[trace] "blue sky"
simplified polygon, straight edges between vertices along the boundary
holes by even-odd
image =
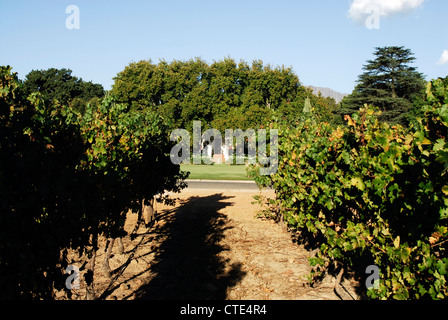
[[[366,60],[371,59],[375,47],[393,45],[404,46],[412,50],[417,59],[415,66],[429,79],[448,76],[448,64],[437,64],[444,50],[448,49],[448,0],[387,0],[396,7],[381,7],[380,29],[368,29],[362,19],[356,19],[348,14],[357,4],[364,8],[367,4],[383,5],[386,0],[316,0],[312,1],[292,0],[239,0],[213,1],[191,0],[139,1],[135,0],[119,1],[90,0],[16,1],[0,0],[0,32],[2,47],[0,51],[0,64],[12,66],[22,80],[32,69],[46,69],[51,67],[72,69],[75,76],[101,84],[108,90],[113,83],[113,77],[131,62],[150,59],[156,63],[161,59],[169,61],[199,57],[210,63],[229,56],[237,61],[260,59],[266,64],[291,66],[303,84],[326,87],[342,92],[351,92]],[[80,28],[73,30],[66,29],[66,7],[75,4],[80,10]]]

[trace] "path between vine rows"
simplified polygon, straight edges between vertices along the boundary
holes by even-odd
[[[133,240],[128,236],[123,239],[125,254],[118,254],[115,247],[109,263],[113,272],[112,280],[104,276],[101,267],[105,252],[105,239],[103,239],[97,254],[97,260],[95,272],[95,291],[98,299],[191,299],[196,300],[213,299],[246,300],[336,300],[340,299],[334,290],[335,277],[329,276],[314,288],[307,285],[307,279],[310,269],[307,259],[311,253],[292,241],[291,235],[278,224],[273,221],[255,218],[260,208],[253,198],[260,191],[245,191],[185,189],[182,193],[171,195],[177,199],[174,206],[157,204],[158,219],[154,226],[149,230],[142,225]],[[354,287],[358,284],[353,280],[343,280],[342,285],[353,297],[357,298]],[[129,214],[126,223],[126,230],[132,230],[136,222],[136,214]],[[80,289],[73,291],[72,299],[81,299],[84,295],[84,287],[82,281]],[[262,191],[272,196],[272,191]],[[65,298],[58,294],[59,299]]]

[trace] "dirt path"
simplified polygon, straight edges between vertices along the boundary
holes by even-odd
[[[102,276],[101,263],[104,258],[105,240],[97,255],[97,267],[95,271],[95,289],[99,299],[194,299],[267,300],[293,300],[340,299],[334,292],[334,278],[330,277],[316,288],[308,287],[306,278],[309,273],[308,257],[311,253],[291,241],[291,236],[276,223],[255,218],[259,206],[253,203],[253,195],[259,193],[251,191],[241,192],[188,189],[174,196],[178,199],[175,206],[158,205],[158,220],[149,233],[144,226],[140,228],[137,236],[132,241],[129,236],[123,239],[125,254],[113,254],[109,264],[115,275],[112,280]],[[135,223],[136,215],[129,214],[126,228],[131,230]],[[356,283],[345,280],[344,286],[356,298],[353,288]],[[84,292],[82,283],[81,288],[74,291],[73,299],[83,297]]]

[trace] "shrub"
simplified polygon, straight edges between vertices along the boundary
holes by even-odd
[[[423,119],[419,119],[414,127],[406,129],[399,125],[393,126],[378,120],[380,113],[369,108],[362,109],[352,117],[346,116],[347,127],[337,127],[309,118],[294,127],[281,125],[279,144],[279,171],[270,177],[255,177],[260,186],[271,184],[276,192],[276,198],[270,205],[277,208],[290,229],[298,233],[305,242],[314,244],[319,250],[315,257],[310,258],[310,263],[313,267],[310,277],[311,281],[316,281],[326,272],[342,267],[362,274],[370,264],[378,266],[381,274],[378,287],[372,287],[367,292],[368,297],[382,299],[445,299],[448,295],[447,277],[448,261],[447,255],[448,233],[448,181],[447,177],[448,157],[447,129],[448,125],[448,79],[437,79],[428,84]]]

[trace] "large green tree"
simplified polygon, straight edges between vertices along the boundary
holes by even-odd
[[[84,81],[82,79],[72,75],[72,70],[63,68],[63,69],[50,68],[46,70],[34,70],[27,74],[22,86],[25,95],[29,95],[34,92],[39,92],[45,100],[52,102],[56,100],[65,105],[70,105],[83,112],[86,103],[92,99],[103,97],[105,92],[102,85]]]
[[[214,62],[210,65],[198,58],[185,61],[173,61],[169,63],[163,60],[154,65],[151,60],[132,63],[116,76],[111,92],[120,103],[126,104],[132,109],[150,109],[159,111],[166,121],[170,122],[173,128],[182,128],[191,129],[193,120],[201,120],[204,128],[215,128],[221,131],[227,128],[239,128],[244,129],[265,127],[270,121],[273,113],[287,121],[299,120],[306,98],[310,97],[311,103],[319,113],[331,115],[328,111],[333,109],[336,105],[335,101],[313,95],[311,90],[302,86],[297,75],[290,68],[265,65],[259,60],[255,60],[250,64],[242,60],[238,63],[228,56],[222,60]]]
[[[393,123],[407,124],[407,113],[412,112],[414,99],[421,97],[424,93],[425,80],[423,74],[419,73],[416,68],[410,65],[416,60],[411,50],[403,47],[393,46],[388,47],[376,47],[374,53],[375,59],[367,61],[363,68],[364,72],[359,77],[355,88],[352,94],[343,99],[341,103],[341,109],[338,113],[342,115],[354,113],[365,104],[372,105],[379,108],[383,112],[381,120]]]

